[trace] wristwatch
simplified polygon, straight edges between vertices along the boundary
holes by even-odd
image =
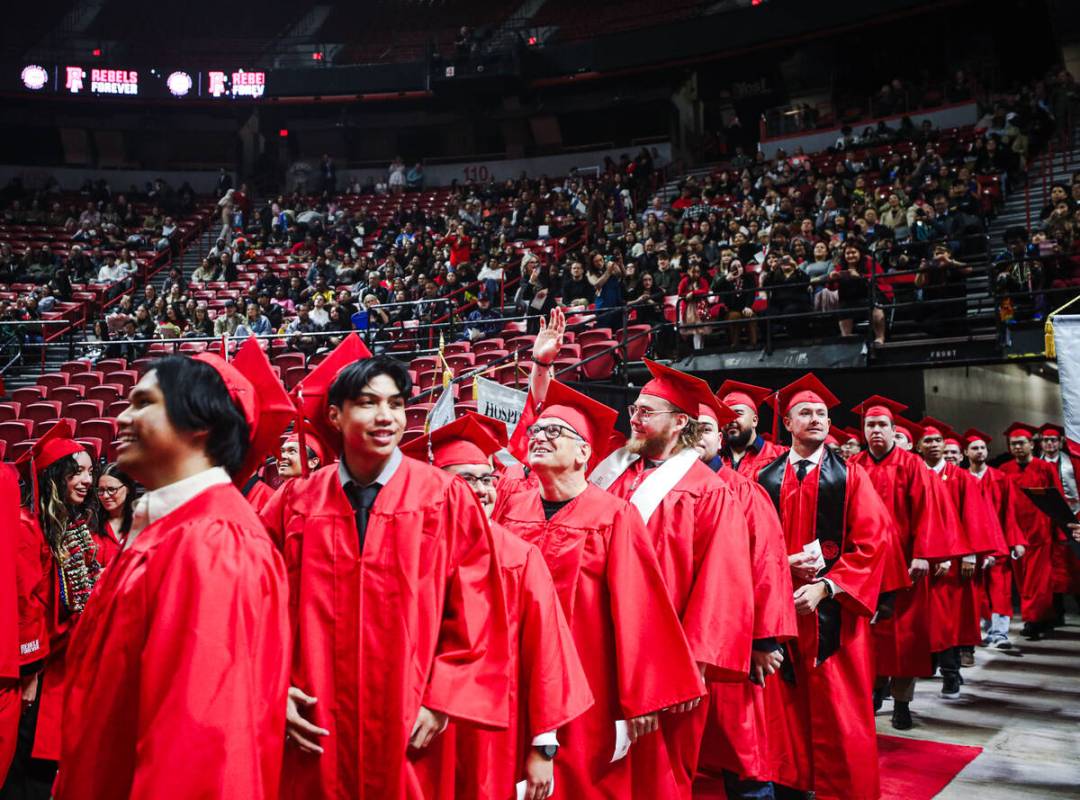
[[[547,760],[553,760],[558,751],[559,746],[554,744],[548,744],[546,745],[534,745],[533,748],[537,753]]]
[[[826,590],[827,598],[832,599],[834,596],[834,591],[832,583],[826,579],[821,579],[819,583],[823,584]]]

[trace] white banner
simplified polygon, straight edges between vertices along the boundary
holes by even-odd
[[[455,417],[455,408],[452,389],[448,388],[443,390],[435,404],[428,412],[425,426],[428,434],[454,421]]]
[[[510,388],[489,379],[476,377],[477,389],[477,413],[501,421],[506,425],[508,435],[512,435],[524,409],[527,396],[526,392]]]
[[[1080,316],[1069,315],[1053,317],[1053,337],[1059,371],[1060,385],[1067,442],[1070,454],[1074,457],[1080,457]]]

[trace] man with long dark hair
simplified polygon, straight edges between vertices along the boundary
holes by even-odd
[[[71,641],[61,775],[54,793],[60,799],[123,797],[183,798],[202,797],[276,798],[280,771],[288,654],[287,587],[284,565],[256,515],[237,489],[266,454],[265,443],[276,440],[285,424],[271,408],[277,397],[257,389],[270,367],[256,342],[240,348],[246,359],[245,372],[215,355],[171,356],[156,361],[130,392],[131,405],[119,416],[118,466],[146,487],[147,493],[137,502],[125,548],[107,570]]]

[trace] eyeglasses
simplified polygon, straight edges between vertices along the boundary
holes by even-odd
[[[666,414],[683,413],[673,410],[664,410],[666,411],[653,410],[634,404],[630,404],[627,408],[630,418],[639,417],[642,422],[646,422],[653,416],[661,414]]]
[[[549,424],[547,425],[535,425],[531,426],[527,429],[527,433],[530,440],[535,439],[542,439],[548,441],[554,441],[563,436],[579,441],[585,440],[569,427],[557,424]]]
[[[99,495],[107,497],[112,497],[127,489],[122,484],[121,486],[111,487],[99,487],[98,492]]]
[[[493,488],[497,482],[497,477],[491,474],[480,476],[465,474],[458,475],[472,488],[474,489],[478,486],[488,489]]]

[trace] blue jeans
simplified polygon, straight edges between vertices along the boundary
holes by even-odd
[[[723,773],[724,785],[728,800],[776,800],[772,783],[746,779],[740,779],[736,773],[725,770]]]

